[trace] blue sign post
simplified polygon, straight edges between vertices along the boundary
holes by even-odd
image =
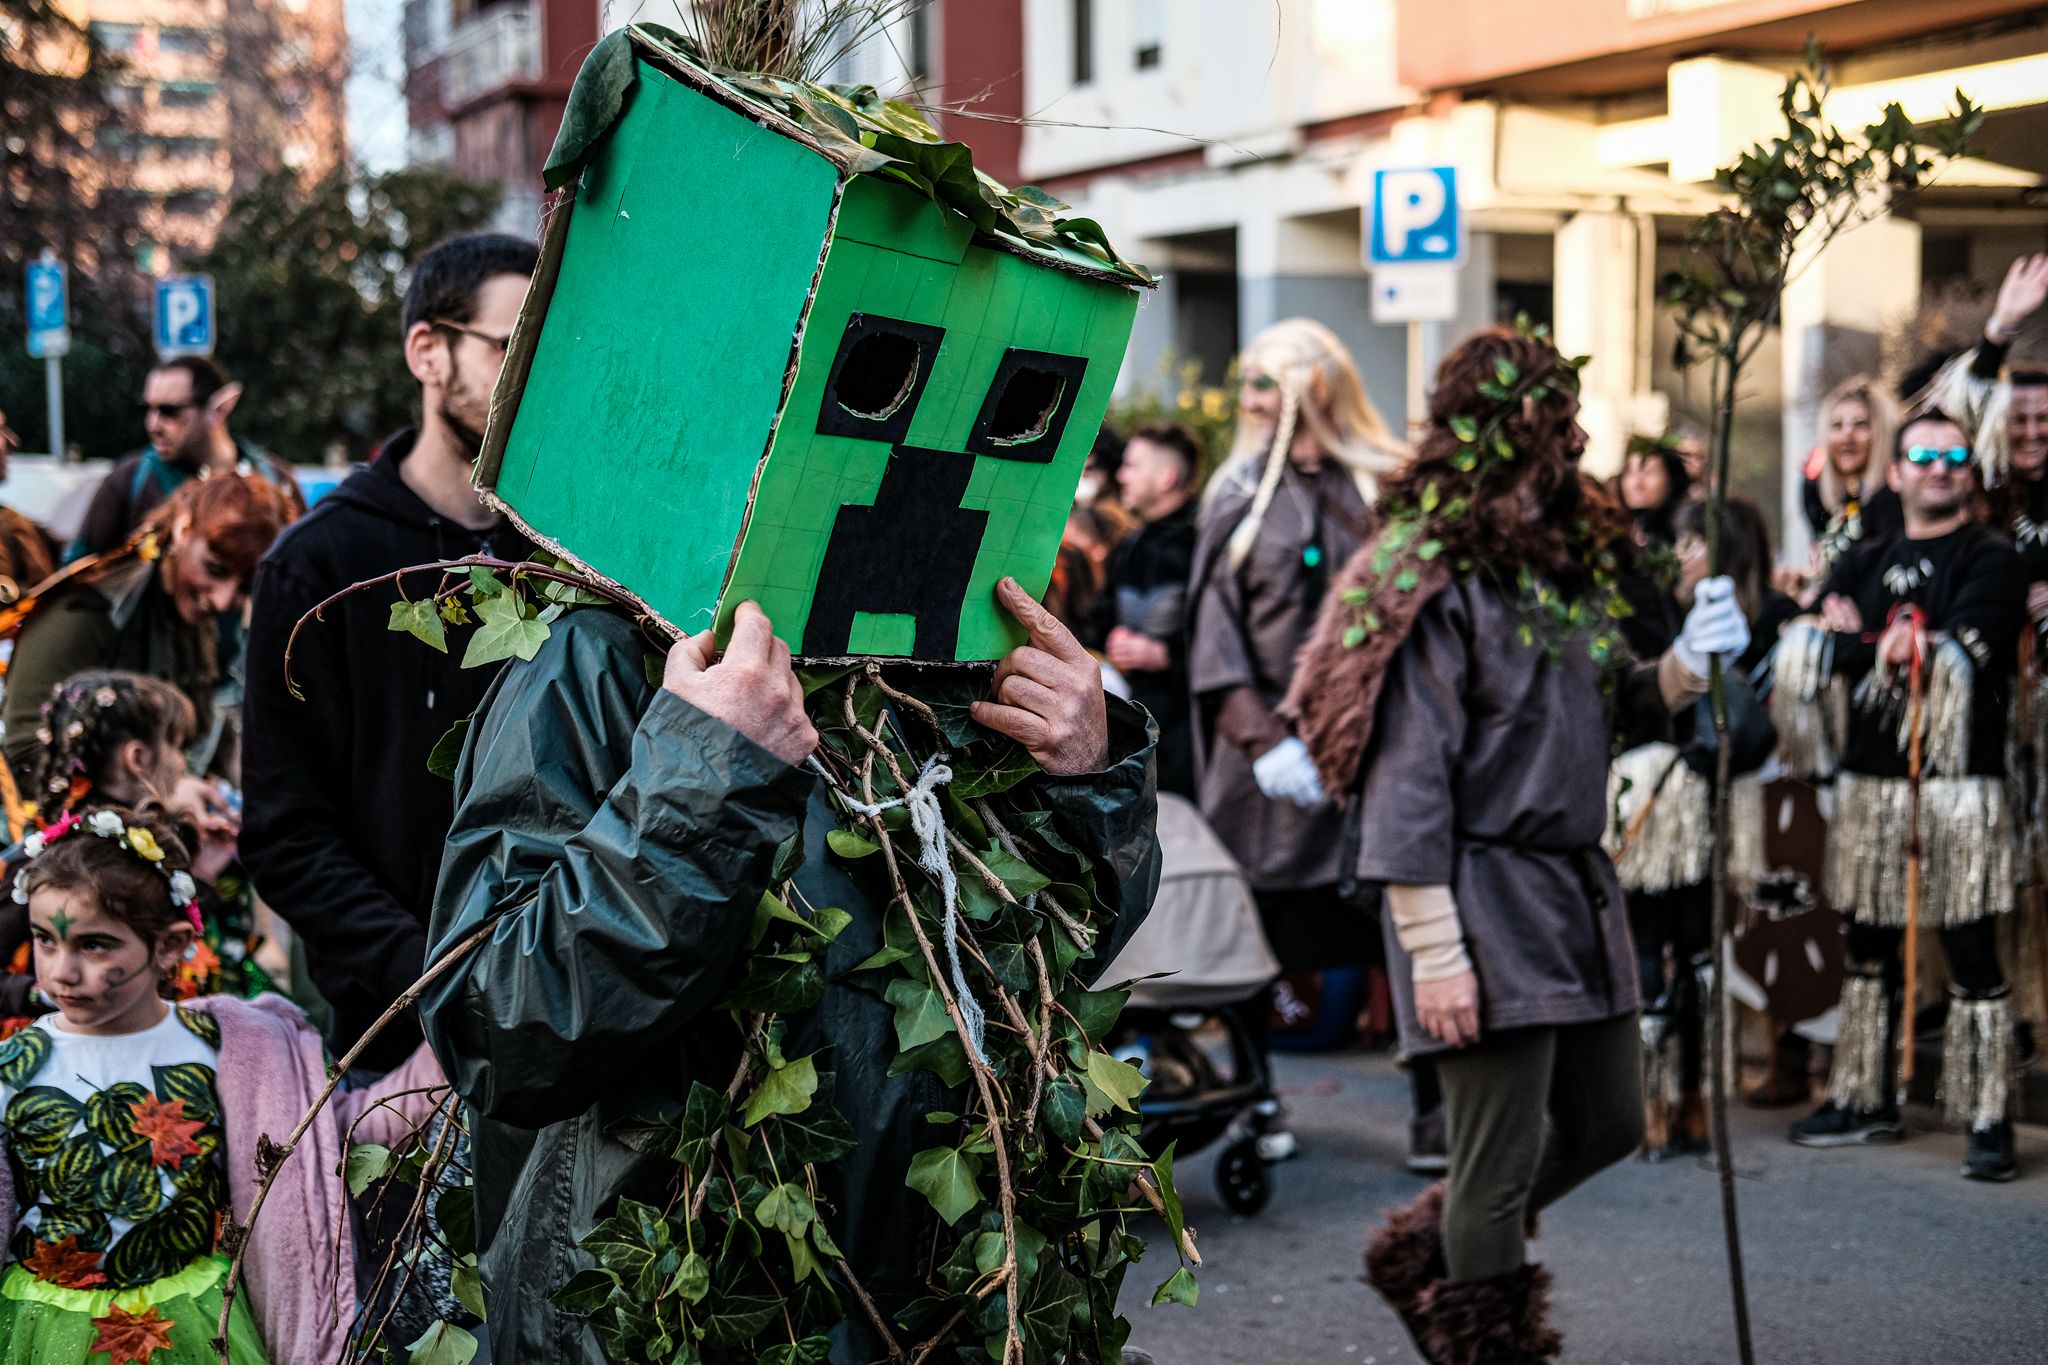
[[[1384,169],[1374,172],[1369,259],[1376,265],[1462,265],[1466,246],[1454,166],[1411,169]]]
[[[61,358],[68,352],[68,282],[65,264],[46,246],[38,259],[27,266],[25,284],[28,329],[27,348],[30,357],[44,359],[46,370],[46,396],[51,453],[60,457],[65,453],[62,392]]]
[[[160,357],[167,358],[183,355],[211,355],[215,345],[214,291],[212,277],[205,275],[165,277],[157,281],[155,289],[155,344]]]
[[[68,283],[65,265],[46,249],[40,258],[26,266],[26,289],[28,333],[27,348],[31,358],[54,359],[68,352]]]

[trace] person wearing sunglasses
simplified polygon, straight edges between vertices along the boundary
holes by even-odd
[[[1790,1128],[1791,1141],[1814,1148],[1892,1142],[1905,1136],[1895,1096],[1901,1011],[1910,1020],[1915,1003],[1902,998],[1910,845],[1920,846],[1918,923],[1938,931],[1951,979],[1941,1074],[1948,1116],[1968,1127],[1963,1175],[2009,1181],[2017,1172],[2007,1096],[2015,1036],[2013,1005],[1997,946],[1999,918],[2014,907],[2016,832],[2004,791],[2009,700],[2024,609],[2024,577],[2012,543],[1972,517],[1978,486],[1969,436],[1948,412],[1924,406],[1899,430],[1887,479],[1903,508],[1904,534],[1882,544],[1859,543],[1837,561],[1821,592],[1819,614],[1791,623],[1776,651],[1774,702],[1788,766],[1809,777],[1837,770],[1826,879],[1828,899],[1850,922],[1838,1038],[1825,1104]],[[1851,700],[1838,750],[1827,716],[1844,694]]]
[[[138,409],[148,444],[117,461],[95,491],[80,529],[65,553],[67,562],[111,551],[123,544],[157,507],[191,479],[228,471],[263,477],[284,493],[296,514],[304,510],[304,500],[287,466],[271,455],[230,433],[228,422],[244,391],[214,360],[200,355],[166,359],[148,372]]]

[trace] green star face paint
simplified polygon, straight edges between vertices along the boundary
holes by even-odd
[[[60,942],[68,942],[69,928],[77,922],[73,917],[60,910],[51,916],[51,926],[52,930]]]

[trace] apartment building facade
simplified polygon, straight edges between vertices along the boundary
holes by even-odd
[[[103,191],[132,198],[143,237],[138,263],[152,274],[172,271],[210,247],[234,195],[268,173],[286,168],[316,178],[346,162],[344,83],[348,62],[342,0],[68,0],[67,9],[121,64],[108,94],[123,118],[95,150],[93,174]]]

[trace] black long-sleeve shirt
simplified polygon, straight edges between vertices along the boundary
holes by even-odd
[[[1877,643],[1898,606],[1911,602],[1925,612],[1927,629],[1957,639],[1971,651],[1974,669],[1968,774],[1986,776],[2004,773],[2007,708],[2026,593],[2019,556],[2005,537],[1972,522],[1946,535],[1924,539],[1902,536],[1882,544],[1857,546],[1838,563],[1822,590],[1822,599],[1839,593],[1855,602],[1864,622],[1862,631],[1834,633],[1833,673],[1855,690],[1877,665]],[[1898,716],[1880,707],[1854,706],[1841,765],[1848,772],[1875,777],[1905,777],[1908,773],[1908,755],[1899,742]]]

